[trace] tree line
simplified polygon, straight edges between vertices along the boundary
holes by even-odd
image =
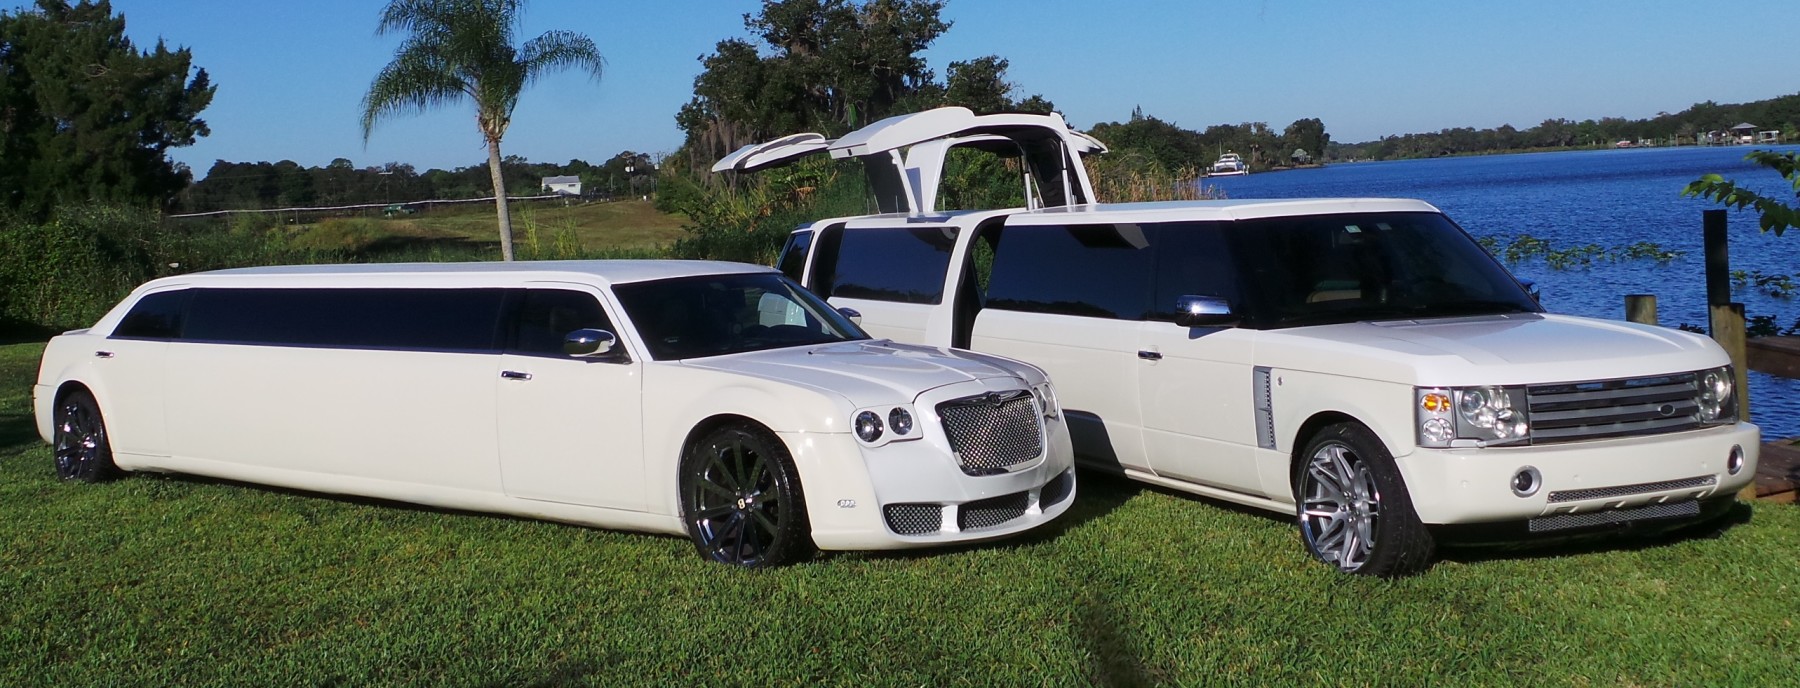
[[[1622,141],[1658,145],[1692,145],[1703,142],[1708,133],[1725,133],[1742,122],[1755,125],[1758,130],[1780,130],[1784,141],[1800,140],[1800,93],[1742,104],[1699,103],[1677,113],[1662,112],[1651,118],[1633,119],[1614,117],[1576,121],[1560,118],[1547,120],[1523,131],[1509,124],[1489,129],[1449,128],[1434,132],[1386,136],[1373,141],[1346,144],[1334,143],[1327,152],[1330,159],[1404,159],[1464,154],[1610,146]]]
[[[1095,125],[1089,132],[1110,146],[1112,157],[1138,157],[1169,169],[1207,166],[1223,152],[1236,152],[1247,161],[1254,170],[1308,162],[1321,156],[1331,142],[1322,119],[1314,118],[1296,120],[1278,133],[1265,122],[1211,125],[1202,131],[1191,130],[1143,113],[1141,108],[1135,108],[1126,122],[1108,122]]]
[[[473,199],[493,196],[490,165],[479,163],[448,170],[434,168],[421,173],[408,163],[394,162],[358,168],[347,158],[337,158],[322,167],[304,167],[288,159],[276,162],[215,162],[202,180],[195,182],[178,195],[171,207],[179,212],[405,203],[435,199]],[[653,187],[657,173],[656,160],[649,154],[625,150],[598,165],[577,158],[563,164],[531,162],[519,156],[504,156],[499,167],[511,195],[538,195],[544,178],[556,176],[576,176],[582,181],[582,196],[604,198],[638,195]]]

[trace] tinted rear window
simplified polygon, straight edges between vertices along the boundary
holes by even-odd
[[[830,233],[822,243],[812,286],[819,295],[908,303],[935,304],[941,303],[943,286],[957,235],[957,228],[934,227],[905,228],[853,229]]]
[[[378,289],[364,288],[230,289],[194,288],[183,330],[183,340],[272,345],[487,352],[497,351],[500,316],[506,295],[505,289]]]
[[[1146,229],[1137,225],[1009,226],[998,229],[985,307],[1021,311],[1131,320],[1143,319],[1151,310],[1152,282],[1156,267]]]

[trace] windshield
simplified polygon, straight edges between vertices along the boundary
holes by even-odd
[[[1542,311],[1524,289],[1474,241],[1440,213],[1370,213],[1271,218],[1235,222],[1233,240],[1245,271],[1254,326],[1265,328],[1389,319],[1408,319]]]
[[[823,301],[777,273],[749,273],[682,278],[616,285],[613,291],[655,360],[675,360],[869,338],[866,334]]]

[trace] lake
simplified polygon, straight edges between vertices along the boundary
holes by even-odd
[[[1742,160],[1746,152],[1763,147],[1733,146],[1599,150],[1335,164],[1319,168],[1209,179],[1204,182],[1232,198],[1347,197],[1396,197],[1421,199],[1438,206],[1476,237],[1496,237],[1504,243],[1524,234],[1543,239],[1559,250],[1595,243],[1607,249],[1645,240],[1685,255],[1665,263],[1652,260],[1598,261],[1584,268],[1552,269],[1540,258],[1509,265],[1515,274],[1536,282],[1548,311],[1623,320],[1625,294],[1656,294],[1662,325],[1707,324],[1702,243],[1702,211],[1718,207],[1708,201],[1680,196],[1686,184],[1711,171],[1770,196],[1792,198],[1792,187],[1773,171]],[[1780,237],[1759,232],[1754,213],[1732,212],[1729,231],[1731,269],[1793,276],[1800,270],[1800,229]],[[1750,372],[1750,413],[1767,438],[1800,437],[1800,381]],[[1800,317],[1800,299],[1773,297],[1750,288],[1737,288],[1732,298],[1745,304],[1747,315],[1774,315],[1783,329]],[[1784,153],[1800,149],[1791,145],[1771,147]]]

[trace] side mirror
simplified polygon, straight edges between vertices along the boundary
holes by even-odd
[[[1528,295],[1536,302],[1541,303],[1541,295],[1535,281],[1520,277],[1516,280],[1524,289]]]
[[[604,330],[583,328],[565,334],[563,348],[568,356],[579,358],[602,358],[612,354],[617,344],[617,337],[612,333]]]
[[[842,315],[860,327],[861,323],[862,314],[858,311],[854,309],[846,307],[840,307],[835,309]]]
[[[1238,318],[1224,298],[1214,296],[1185,295],[1177,297],[1175,323],[1180,326],[1189,328],[1215,326],[1220,326],[1234,323]]]

